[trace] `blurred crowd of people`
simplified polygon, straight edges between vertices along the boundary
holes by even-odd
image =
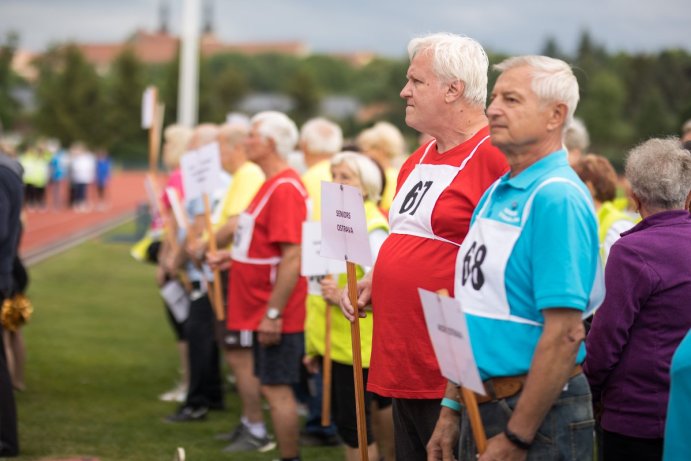
[[[691,421],[691,338],[691,214],[691,120],[682,127],[682,138],[650,139],[628,152],[624,177],[619,177],[607,158],[590,152],[586,126],[574,116],[579,98],[578,83],[568,63],[544,56],[513,56],[494,67],[501,75],[488,90],[489,60],[481,45],[469,37],[440,33],[412,39],[408,47],[410,62],[401,96],[406,102],[406,124],[421,134],[421,143],[409,152],[398,128],[381,121],[347,141],[338,124],[319,116],[299,127],[285,114],[269,110],[246,119],[236,117],[222,125],[204,123],[192,128],[172,124],[164,130],[163,161],[168,171],[164,180],[151,179],[153,226],[145,246],[136,245],[136,256],[156,264],[156,278],[177,343],[181,374],[174,388],[159,397],[180,404],[165,420],[175,425],[204,420],[209,411],[225,410],[224,363],[229,371],[241,405],[239,421],[228,421],[227,433],[213,434],[226,454],[277,449],[282,461],[299,461],[301,445],[342,445],[345,460],[360,459],[350,322],[359,321],[368,460],[689,460],[691,445],[685,431]],[[348,297],[344,273],[302,276],[304,223],[321,221],[321,183],[333,182],[356,187],[362,195],[373,266],[357,268],[357,304]],[[473,355],[485,392],[470,395],[442,375],[427,329],[418,288],[455,296],[465,313]],[[203,147],[217,145],[222,170],[215,192],[190,198],[181,164]],[[0,246],[16,247],[20,190],[15,169],[0,162],[3,178]],[[25,190],[37,206],[54,168],[38,147],[22,162],[33,183]],[[0,449],[16,447],[16,431],[4,440],[14,413],[4,361],[0,370]],[[70,175],[81,186],[97,177],[94,156],[86,168],[86,150],[75,147],[70,154]],[[11,294],[10,270],[3,251],[0,269],[2,295]],[[487,441],[479,438],[469,410],[477,405]],[[271,427],[264,418],[263,400],[268,404]],[[326,394],[330,418],[321,418]]]
[[[23,177],[26,209],[31,212],[39,211],[72,209],[77,212],[88,212],[94,210],[105,210],[107,206],[107,189],[112,173],[111,159],[106,151],[99,150],[94,153],[84,143],[76,142],[67,149],[60,147],[58,142],[50,141],[40,141],[25,148],[15,147],[10,144],[5,145],[5,152],[17,158],[23,168]]]

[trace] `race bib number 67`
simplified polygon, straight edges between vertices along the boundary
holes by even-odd
[[[399,214],[409,213],[411,216],[415,214],[421,203],[425,195],[429,190],[433,183],[433,181],[420,181],[416,184],[415,184],[407,194],[399,211]]]

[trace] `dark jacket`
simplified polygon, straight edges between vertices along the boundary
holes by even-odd
[[[22,167],[18,162],[0,151],[0,298],[4,298],[10,291],[12,287],[12,276],[13,264],[17,250],[21,230],[20,215],[23,199]]]

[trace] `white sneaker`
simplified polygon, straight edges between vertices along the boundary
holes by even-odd
[[[177,402],[181,403],[185,401],[187,393],[187,387],[184,383],[179,383],[176,387],[164,393],[159,396],[159,400],[169,402]]]

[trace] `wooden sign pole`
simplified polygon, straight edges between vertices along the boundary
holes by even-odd
[[[329,426],[331,422],[330,410],[331,406],[331,391],[332,371],[331,348],[331,341],[332,307],[330,303],[326,301],[325,306],[325,344],[322,368],[322,414],[321,425],[325,427]],[[328,275],[324,277],[328,279],[332,277]]]
[[[357,299],[357,284],[355,263],[347,261],[347,271],[348,293],[351,304],[354,308],[355,312],[355,319],[351,324],[351,332],[353,359],[353,367],[355,390],[356,411],[359,451],[361,461],[368,461],[368,449],[364,401],[364,389],[362,365],[360,335],[358,306]]]
[[[225,316],[224,306],[221,291],[221,279],[219,269],[214,269],[213,272],[214,280],[212,290],[213,296],[212,294],[213,305],[218,320],[224,320]],[[211,219],[211,209],[208,194],[203,193],[205,219],[207,231],[209,238],[209,249],[211,254],[214,255],[217,251],[216,241]]]
[[[483,426],[475,393],[471,390],[462,386],[459,386],[459,391],[468,414],[474,439],[479,453],[482,454],[486,451],[487,441],[485,431]],[[444,296],[450,295],[447,289],[437,290],[437,294]]]

